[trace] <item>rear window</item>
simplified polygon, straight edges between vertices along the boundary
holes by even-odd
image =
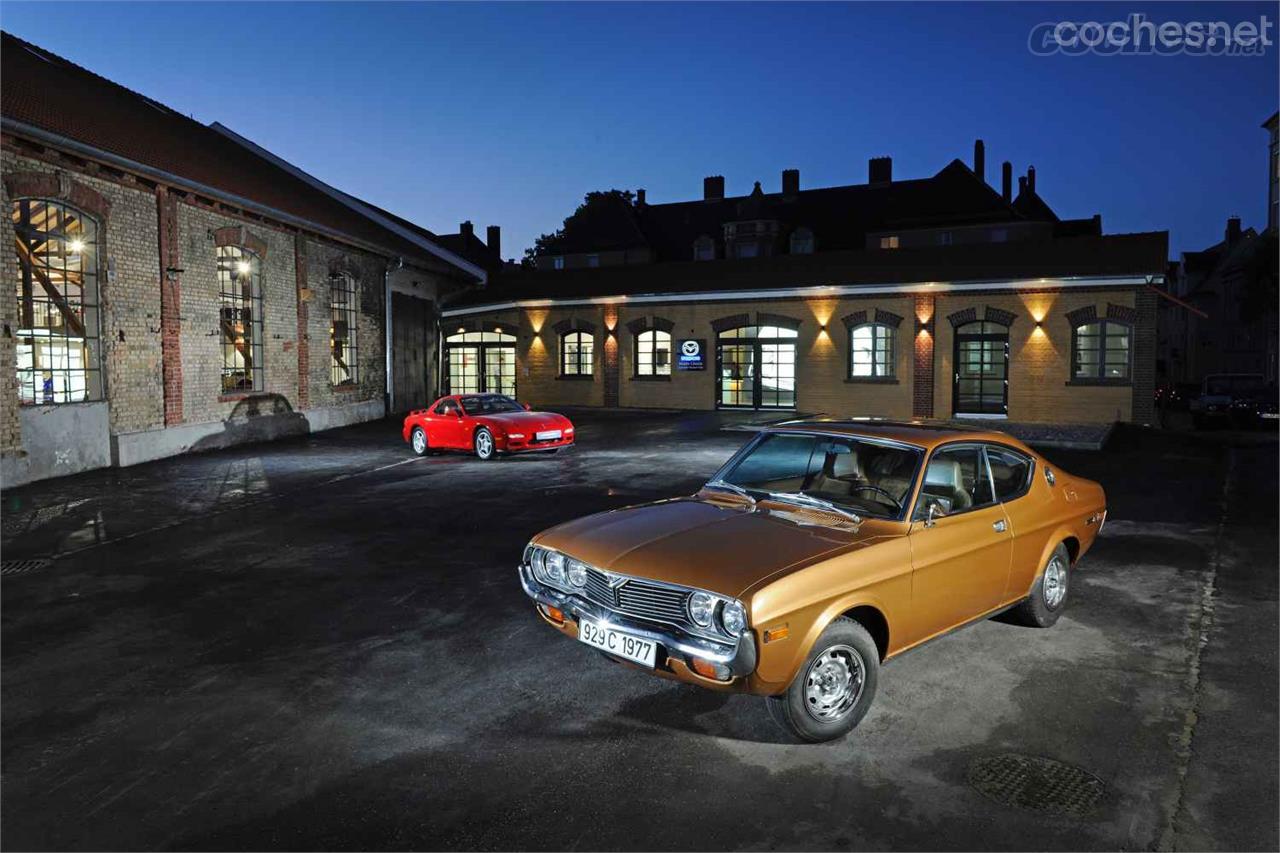
[[[1026,491],[1031,475],[1032,463],[1030,459],[1021,454],[1001,448],[987,447],[987,455],[997,499],[1003,501],[1014,499]]]

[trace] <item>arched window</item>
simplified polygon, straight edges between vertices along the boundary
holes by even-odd
[[[1106,380],[1120,382],[1129,380],[1131,371],[1131,327],[1128,323],[1113,319],[1101,319],[1075,326],[1073,332],[1072,379]]]
[[[262,300],[260,282],[260,261],[257,255],[239,246],[226,245],[216,247],[220,299],[220,336],[222,356],[221,385],[223,393],[263,390],[262,337]]]
[[[892,378],[895,374],[895,348],[896,328],[880,323],[866,323],[850,328],[850,378]]]
[[[694,259],[699,261],[715,259],[715,244],[711,237],[704,235],[697,238],[694,243]]]
[[[790,254],[812,254],[814,251],[814,236],[812,230],[806,227],[800,227],[793,231],[790,238]]]
[[[78,402],[103,399],[103,388],[99,347],[98,224],[78,211],[59,202],[40,199],[22,199],[14,202],[11,209],[18,266],[16,293],[19,316],[15,351],[20,403],[29,405]]]
[[[357,335],[357,289],[355,280],[349,273],[338,273],[331,280],[331,384],[335,386],[357,383],[358,358]]]
[[[656,329],[651,329],[638,333],[635,337],[635,376],[671,376],[671,334],[667,331]]]
[[[561,376],[569,377],[591,378],[593,373],[593,359],[594,341],[592,333],[580,331],[567,332],[561,336]]]

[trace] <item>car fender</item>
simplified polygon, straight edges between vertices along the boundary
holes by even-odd
[[[886,652],[890,651],[894,632],[895,617],[883,598],[867,588],[845,593],[814,606],[801,608],[780,619],[772,619],[769,623],[786,622],[793,632],[798,624],[808,626],[801,633],[792,633],[788,642],[764,644],[762,630],[757,632],[761,651],[756,675],[760,681],[778,686],[780,692],[792,683],[821,635],[833,621],[857,607],[872,607],[879,613],[888,627],[886,642]]]

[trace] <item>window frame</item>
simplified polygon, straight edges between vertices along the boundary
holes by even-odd
[[[594,380],[595,339],[593,333],[580,329],[572,329],[560,334],[558,379],[579,380]],[[577,346],[572,371],[567,355],[567,351],[571,337]],[[583,346],[585,342],[586,347],[585,352],[585,360]]]
[[[899,235],[886,235],[878,237],[879,248],[883,250],[896,249],[900,248],[900,240]]]
[[[794,230],[791,234],[789,240],[789,254],[815,254],[816,242],[813,230],[803,226]],[[801,251],[796,250],[798,245],[808,247]]]
[[[897,382],[897,328],[889,324],[871,320],[848,327],[849,340],[846,349],[847,358],[846,379],[852,382]],[[871,364],[872,372],[864,375],[854,373],[854,341],[855,333],[864,328],[872,328]],[[889,372],[880,374],[875,373],[876,362],[876,329],[886,330],[888,341],[888,351],[885,365]]]
[[[976,449],[979,453],[981,468],[985,474],[992,498],[990,502],[974,505],[962,510],[949,512],[939,519],[957,517],[975,511],[1003,504],[996,496],[995,487],[986,455],[986,443],[963,440],[936,446],[927,456],[919,471],[915,501],[910,516],[913,522],[927,520],[927,512],[925,488],[929,466],[940,454],[970,449]]]
[[[1006,445],[988,442],[983,445],[984,449],[983,454],[992,488],[997,503],[1008,503],[1026,496],[1029,492],[1034,480],[1036,461],[1034,457],[1024,452]],[[989,455],[993,450],[1020,458],[1026,462],[1028,467],[1026,478],[1018,490],[1008,498],[1000,498],[995,487],[994,474],[992,470]]]
[[[14,374],[19,406],[56,406],[98,402],[108,399],[102,349],[102,325],[105,225],[101,218],[69,203],[65,199],[28,196],[11,199],[9,214],[15,237],[14,249],[17,272],[15,295],[18,309],[14,325]],[[46,287],[47,299],[38,299],[36,285],[45,287],[36,271],[38,258],[29,238],[24,238],[22,231],[31,228],[32,207],[43,206],[47,224],[51,209],[56,209],[60,231],[46,229],[38,232],[45,249],[38,257],[60,256],[63,264],[59,270],[46,261],[41,265],[62,275],[62,292],[50,281],[50,285],[59,296],[57,300]],[[52,350],[60,344],[66,363],[71,361],[71,341],[80,340],[81,367],[36,367],[38,341],[44,342],[49,358],[57,362]],[[45,399],[43,376],[37,393],[36,378],[37,372],[63,376],[63,400]],[[30,347],[31,400],[25,399],[18,360],[22,346]],[[47,318],[53,308],[62,319],[62,326],[35,326],[36,304],[47,305],[44,312]],[[71,271],[79,276],[79,314],[68,298]],[[83,377],[84,395],[76,399],[70,399],[71,379],[77,372]],[[77,241],[81,243],[78,268],[73,271],[68,264],[72,246]],[[80,228],[79,236],[72,236],[64,228],[69,212]],[[80,327],[78,339],[66,325],[73,316]],[[17,248],[20,244],[33,258],[25,262]],[[51,383],[49,394],[57,395]],[[47,334],[35,335],[37,328]],[[59,253],[53,252],[55,240]]]
[[[1134,323],[1112,317],[1098,317],[1082,323],[1072,323],[1072,330],[1069,384],[1097,385],[1102,384],[1125,386],[1132,384],[1133,370]],[[1124,377],[1115,377],[1107,376],[1108,326],[1123,328],[1127,338],[1125,372]],[[1081,331],[1091,325],[1097,325],[1099,329],[1095,346],[1091,350],[1096,359],[1094,372],[1087,375],[1080,375]]]
[[[359,384],[359,357],[358,334],[359,311],[358,307],[359,285],[353,276],[347,273],[338,273],[330,277],[330,386],[336,388],[347,388]],[[340,360],[336,351],[338,314],[346,315],[342,318],[345,324],[347,361],[346,367],[347,377],[339,380]],[[346,296],[341,307],[334,300],[334,295],[340,292]]]
[[[255,251],[243,245],[229,244],[216,247],[216,260],[219,290],[218,310],[219,318],[219,345],[221,357],[219,396],[239,396],[264,392],[265,386],[263,303],[261,276],[261,258]],[[243,310],[246,302],[250,311],[248,332],[249,358],[243,359],[247,365],[240,371],[228,367],[228,355],[237,349],[234,338],[228,343],[225,311],[230,300],[240,303],[240,307],[231,310]],[[238,276],[233,276],[223,266],[224,260],[229,265],[234,264],[238,273],[238,265],[246,259],[249,266],[249,298],[228,288],[228,283],[234,284]],[[250,377],[249,386],[227,387],[227,378],[246,371]],[[229,281],[224,281],[224,272],[228,272]]]
[[[633,335],[633,379],[660,381],[670,380],[672,372],[674,356],[674,343],[671,331],[651,326]],[[665,335],[667,346],[667,360],[664,370],[660,370],[657,361],[660,340],[657,335]],[[651,346],[648,372],[642,371],[642,352],[646,339],[651,342]]]

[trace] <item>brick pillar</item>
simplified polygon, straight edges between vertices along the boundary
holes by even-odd
[[[930,418],[934,416],[936,305],[934,295],[916,295],[914,302],[915,315],[913,349],[913,417]]]
[[[619,407],[620,373],[618,342],[618,308],[614,305],[606,305],[603,312],[605,331],[603,376],[604,380],[603,401],[605,407]]]
[[[178,224],[177,199],[162,186],[156,190],[158,216],[161,310],[160,314],[164,423],[167,427],[183,423],[183,382],[181,356],[181,276],[182,260]]]
[[[309,359],[308,304],[309,298],[306,238],[300,233],[295,236],[295,258],[297,337],[296,345],[297,361],[297,408],[307,408],[309,404]]]
[[[1157,339],[1157,295],[1149,286],[1136,290],[1135,301],[1137,316],[1133,331],[1132,422],[1153,425],[1157,424],[1154,398]]]

